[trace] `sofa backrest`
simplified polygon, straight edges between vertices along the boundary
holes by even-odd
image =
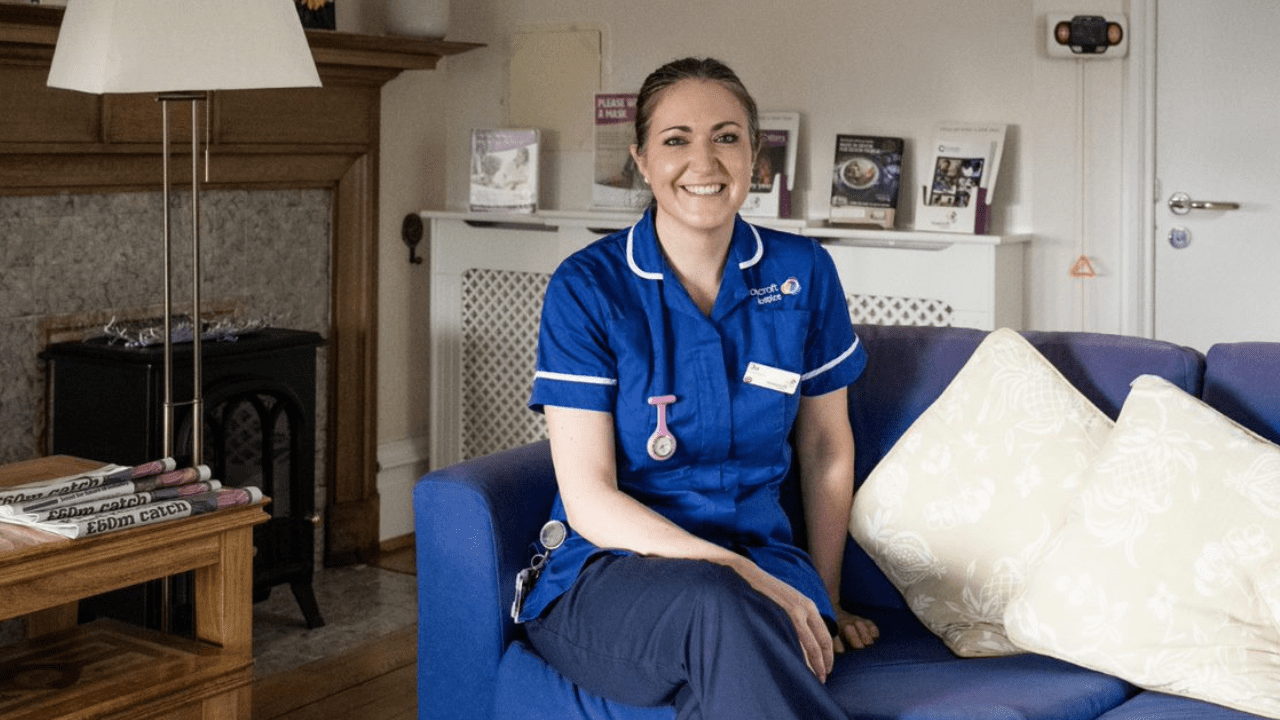
[[[971,329],[860,325],[855,328],[869,355],[867,369],[849,391],[849,410],[856,445],[855,482],[859,486],[912,423],[939,397],[988,333]],[[1124,336],[1076,332],[1023,332],[1024,336],[1076,387],[1101,410],[1114,419],[1128,394],[1129,384],[1141,374],[1162,376],[1193,395],[1200,396],[1205,374],[1205,357],[1196,350],[1164,342]],[[901,596],[862,550],[851,539],[846,553],[842,586],[846,601],[890,607],[905,607]]]
[[[1227,416],[1275,443],[1280,443],[1280,342],[1242,342],[1214,345],[1208,353],[1203,399]]]

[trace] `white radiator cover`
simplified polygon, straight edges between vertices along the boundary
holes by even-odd
[[[517,217],[428,212],[431,273],[431,468],[435,468],[546,438],[545,419],[525,407],[532,385],[541,301],[552,272],[562,259],[606,233],[629,225],[634,218],[617,215],[553,213]],[[922,326],[1021,327],[1023,312],[1023,249],[1026,238],[993,238],[896,232],[888,243],[881,233],[840,230],[838,238],[823,237],[842,278],[850,314],[855,323]],[[794,221],[780,224],[784,229],[802,232],[806,229]]]

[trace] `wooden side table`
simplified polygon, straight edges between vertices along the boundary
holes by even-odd
[[[8,720],[87,720],[94,718],[244,719],[250,719],[252,682],[252,527],[268,519],[260,503],[90,538],[57,541],[0,553],[0,619],[29,616],[32,639],[17,647],[0,649],[0,716]],[[168,636],[109,622],[73,627],[75,614],[65,609],[81,598],[190,570],[195,576],[196,640]],[[0,487],[82,472],[101,465],[65,456],[56,456],[0,467]]]

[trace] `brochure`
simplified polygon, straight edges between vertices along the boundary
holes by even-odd
[[[889,229],[894,226],[901,178],[904,144],[903,138],[860,135],[841,134],[836,136],[829,221],[838,224],[866,225]]]
[[[538,206],[539,158],[539,132],[534,129],[493,129],[472,131],[470,196],[470,210],[476,212],[534,213]]]
[[[920,230],[984,234],[990,231],[990,205],[1001,162],[1006,124],[942,123],[937,129],[933,146],[934,151],[926,180],[917,199],[916,228]]]
[[[799,135],[800,113],[788,111],[761,112],[759,117],[761,137],[750,190],[740,213],[745,217],[791,218],[791,195],[794,185],[796,157]]]

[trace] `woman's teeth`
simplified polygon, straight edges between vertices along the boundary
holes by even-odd
[[[696,195],[709,195],[716,194],[724,188],[724,185],[720,184],[709,184],[707,185],[690,185],[684,186],[684,189],[689,192]]]

